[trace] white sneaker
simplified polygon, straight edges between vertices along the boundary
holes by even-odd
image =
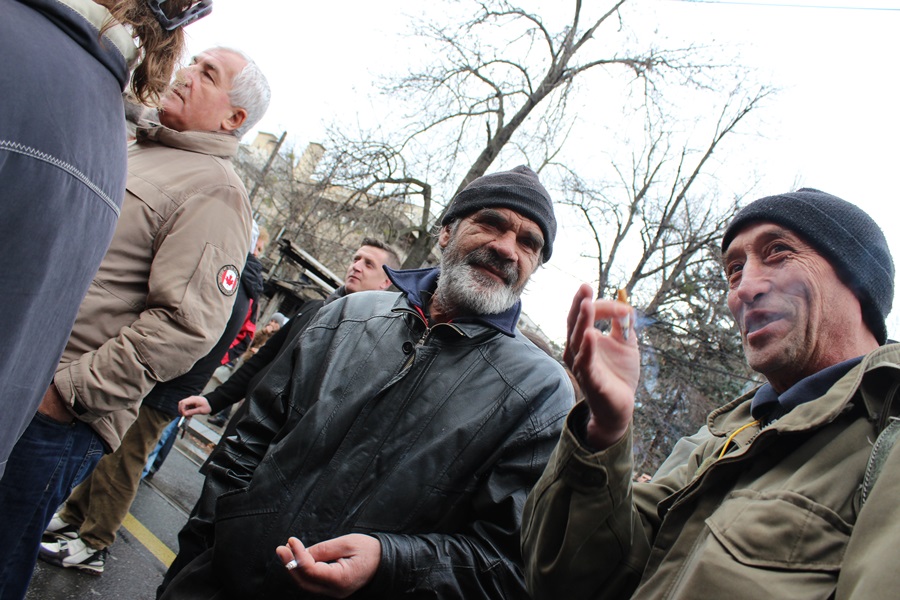
[[[61,538],[76,539],[79,535],[79,528],[66,522],[60,518],[59,513],[55,513],[45,530],[42,536],[42,541],[51,542]]]
[[[41,543],[39,550],[39,557],[43,560],[56,566],[79,569],[88,573],[98,575],[102,574],[108,553],[107,549],[96,550],[86,545],[79,536],[72,539],[63,537],[55,541]]]

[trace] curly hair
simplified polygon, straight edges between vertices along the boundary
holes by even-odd
[[[173,72],[185,49],[185,39],[182,27],[170,32],[164,30],[150,10],[146,0],[93,0],[98,4],[105,6],[116,21],[124,25],[130,26],[133,37],[138,40],[142,56],[132,75],[131,88],[135,96],[143,103],[149,105],[156,104],[169,86]],[[195,0],[169,0],[160,5],[167,16],[173,17],[179,15],[193,4]],[[111,22],[101,30],[101,35],[117,23]]]

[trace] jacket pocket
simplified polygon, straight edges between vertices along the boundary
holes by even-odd
[[[708,534],[697,538],[675,572],[668,572],[675,577],[667,583],[659,582],[666,591],[660,595],[667,598],[726,598],[733,600],[764,598],[790,598],[794,600],[822,600],[833,598],[844,553],[852,528],[830,509],[794,492],[784,491],[762,493],[750,490],[742,490],[732,494],[704,521]]]
[[[839,572],[845,549],[853,528],[830,509],[796,493],[787,491],[763,493],[743,489],[731,495],[706,522],[712,533],[735,559],[745,565],[762,568],[830,572]]]
[[[224,493],[217,498],[215,514],[217,524],[234,518],[249,517],[260,515],[272,514],[278,511],[276,506],[267,506],[259,502],[259,499],[249,494],[247,488],[242,488]]]
[[[284,540],[277,543],[268,543],[266,533],[277,520],[277,507],[267,505],[245,488],[224,493],[217,499],[215,515],[215,544],[216,550],[213,554],[213,568],[217,578],[230,588],[251,582],[256,586],[262,582],[258,580],[264,572],[267,560],[274,552],[276,545],[287,542],[287,535],[283,536]]]

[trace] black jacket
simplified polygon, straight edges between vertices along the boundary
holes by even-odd
[[[392,273],[395,284],[407,293],[371,292],[352,294],[321,309],[292,353],[279,359],[250,397],[250,410],[211,468],[200,499],[180,537],[213,549],[194,562],[211,561],[209,586],[235,598],[304,598],[273,551],[293,534],[307,545],[353,532],[371,534],[382,542],[381,564],[373,582],[353,597],[407,598],[526,598],[518,539],[525,496],[539,477],[558,438],[574,393],[562,367],[508,325],[518,319],[518,305],[508,314],[486,318],[473,317],[429,328],[421,315],[421,291],[433,291],[438,273],[432,270]],[[197,589],[185,576],[197,571],[194,564],[167,591],[167,598],[179,598],[179,584]]]
[[[270,365],[285,351],[289,351],[315,315],[322,306],[346,294],[342,287],[324,301],[311,300],[304,303],[300,312],[293,317],[260,348],[257,353],[244,363],[223,383],[205,396],[211,407],[212,415],[246,397],[265,376]],[[232,432],[226,430],[228,435]]]
[[[308,324],[323,305],[322,300],[312,300],[303,304],[302,311],[292,318],[261,347],[258,352],[247,361],[224,382],[214,390],[205,396],[211,407],[210,414],[214,414],[244,399],[265,377],[274,361],[284,353],[289,353]],[[224,448],[224,440],[234,434],[240,421],[247,413],[250,403],[243,403],[229,420],[220,438],[219,442],[201,466],[200,471],[203,475],[207,475],[209,465]],[[174,566],[175,571],[179,569],[180,562]]]

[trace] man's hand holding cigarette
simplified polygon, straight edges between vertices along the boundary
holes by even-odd
[[[615,300],[593,300],[593,290],[585,284],[576,292],[568,317],[567,338],[564,360],[575,376],[586,398],[591,414],[587,427],[586,442],[597,450],[607,449],[624,436],[633,416],[635,391],[639,380],[640,362],[636,336],[627,334],[633,321],[633,308],[626,303]],[[593,326],[597,320],[610,320],[611,330],[605,334]]]

